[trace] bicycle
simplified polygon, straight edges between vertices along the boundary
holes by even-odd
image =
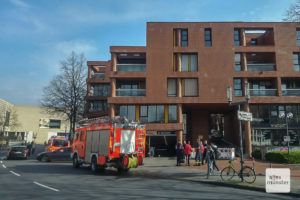
[[[227,181],[232,179],[235,174],[237,174],[239,178],[241,178],[242,183],[244,181],[248,183],[253,183],[256,179],[256,173],[254,167],[254,161],[253,163],[253,167],[245,166],[237,173],[237,171],[233,165],[232,162],[232,160],[229,160],[229,165],[224,168],[221,172],[221,177],[223,181]]]

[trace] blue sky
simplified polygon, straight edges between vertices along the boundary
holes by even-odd
[[[281,21],[285,12],[295,0],[0,0],[0,97],[14,104],[21,105],[38,105],[42,94],[42,90],[59,71],[59,63],[73,51],[80,53],[84,53],[87,60],[110,60],[109,46],[117,45],[134,46],[142,46],[146,44],[146,21],[153,21],[266,21],[270,22]]]

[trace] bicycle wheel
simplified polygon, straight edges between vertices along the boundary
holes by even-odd
[[[225,167],[221,172],[221,176],[222,180],[227,181],[232,179],[235,173],[235,170],[231,167]]]
[[[241,172],[243,176],[243,180],[248,183],[253,183],[256,179],[256,175],[254,170],[253,169],[253,168],[246,166],[245,166],[242,171],[243,172]]]

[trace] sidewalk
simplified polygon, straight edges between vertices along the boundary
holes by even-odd
[[[268,167],[269,163],[257,162],[255,163],[257,175],[255,183],[250,184],[246,183],[242,183],[238,177],[234,177],[231,181],[222,181],[222,180],[219,174],[212,175],[207,180],[207,167],[206,165],[198,167],[194,166],[185,166],[183,163],[181,167],[176,166],[176,162],[175,158],[156,157],[154,158],[144,158],[144,165],[133,170],[140,175],[149,177],[158,178],[189,181],[224,186],[252,190],[265,192],[265,178],[264,174],[265,166]],[[300,198],[300,165],[291,166],[291,173],[292,175],[291,180],[291,193],[288,195],[299,196]],[[228,161],[217,161],[217,165],[219,165],[220,171],[227,165]],[[234,165],[239,169],[239,160],[234,161]],[[273,164],[272,167],[286,167],[286,166],[278,164]],[[245,163],[249,166],[248,162],[251,162],[252,167],[252,161],[247,160]],[[191,165],[195,162],[191,161]]]

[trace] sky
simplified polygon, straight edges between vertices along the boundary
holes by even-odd
[[[60,62],[68,57],[72,51],[79,53],[83,53],[88,61],[110,60],[109,46],[146,46],[146,22],[152,21],[173,22],[230,21],[261,22],[276,22],[281,21],[286,11],[295,0],[0,0],[0,98],[17,105],[33,105],[38,106],[43,93],[43,89],[59,72]]]

